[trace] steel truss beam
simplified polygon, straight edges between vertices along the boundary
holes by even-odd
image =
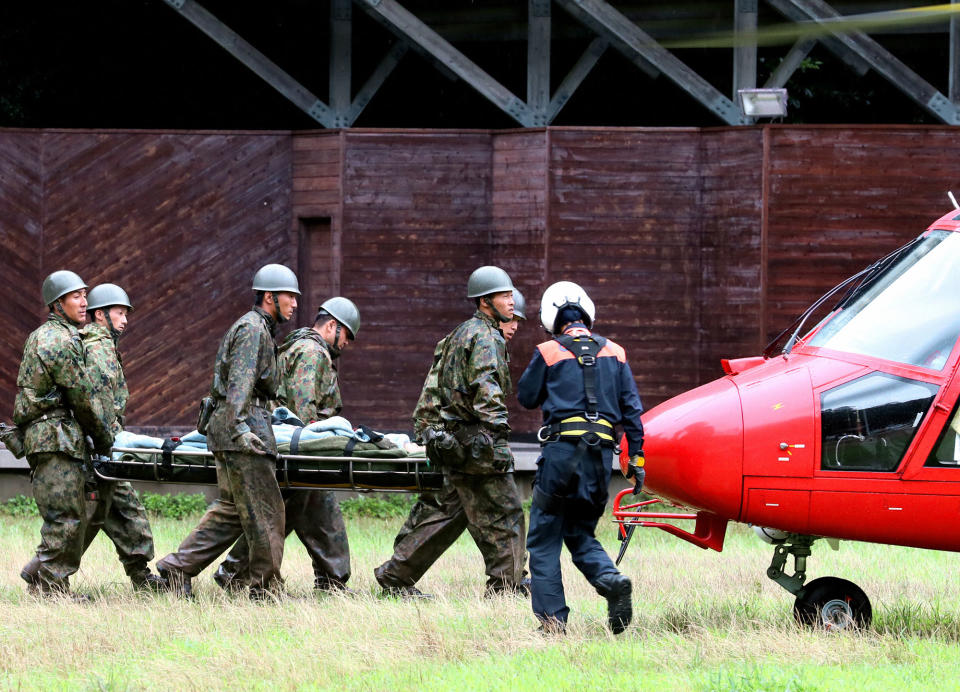
[[[612,45],[631,59],[639,57],[664,74],[725,122],[734,125],[748,123],[732,100],[727,98],[708,82],[664,48],[621,13],[604,0],[556,0],[561,6],[599,35],[609,40]]]
[[[351,102],[351,42],[352,24],[350,0],[331,0],[330,91],[330,105],[325,103],[207,10],[194,0],[163,0],[167,4],[317,122],[327,128],[351,126],[407,50],[406,45],[395,45],[381,61],[355,98]]]
[[[960,124],[957,108],[950,100],[875,41],[861,31],[843,32],[838,31],[833,34],[835,39],[939,120],[948,124]],[[841,16],[823,0],[766,0],[775,8],[789,18],[796,18],[796,12],[802,13],[804,19],[815,21],[829,28],[828,22]]]

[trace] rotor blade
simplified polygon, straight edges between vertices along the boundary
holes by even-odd
[[[940,4],[895,10],[850,15],[818,21],[791,22],[763,27],[753,31],[736,33],[724,32],[686,39],[660,41],[662,46],[669,49],[688,48],[717,48],[753,45],[767,46],[793,43],[801,38],[817,38],[842,33],[861,31],[866,33],[873,30],[910,25],[946,21],[954,14],[960,12],[960,5]]]

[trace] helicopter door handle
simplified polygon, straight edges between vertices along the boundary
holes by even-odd
[[[784,442],[780,442],[778,447],[782,450],[786,450],[791,448],[798,449],[804,449],[806,444],[791,444]]]

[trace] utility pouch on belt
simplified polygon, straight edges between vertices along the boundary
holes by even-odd
[[[451,468],[459,468],[463,466],[466,460],[466,451],[453,434],[445,431],[429,439],[426,445],[426,453],[431,462]]]
[[[21,459],[25,457],[24,436],[24,431],[17,426],[8,426],[4,423],[0,422],[0,440],[4,445],[16,458]]]
[[[197,430],[200,434],[205,435],[207,434],[207,428],[211,416],[216,406],[215,400],[211,397],[207,396],[201,400],[197,424]]]

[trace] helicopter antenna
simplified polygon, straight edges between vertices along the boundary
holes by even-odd
[[[952,203],[955,208],[956,209],[960,210],[960,205],[957,201],[952,191],[948,190],[947,192],[948,196]]]

